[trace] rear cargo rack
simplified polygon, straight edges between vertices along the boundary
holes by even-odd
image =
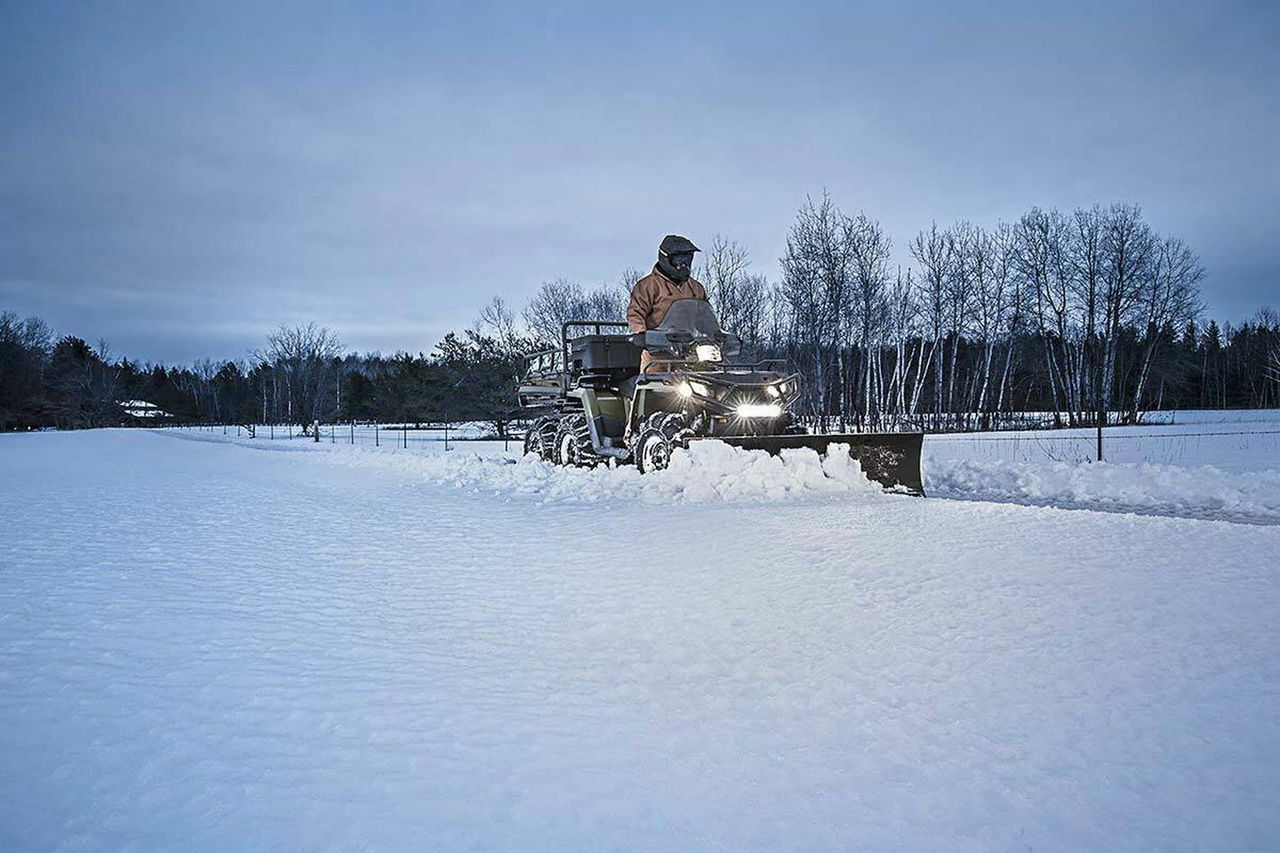
[[[576,319],[562,322],[562,333],[561,346],[564,368],[562,379],[562,386],[566,392],[569,388],[573,361],[571,349],[573,338],[569,335],[570,329],[592,329],[591,334],[606,341],[600,349],[605,361],[609,361],[608,351],[615,342],[607,339],[613,338],[622,339],[625,335],[608,335],[603,329],[625,329],[629,332],[629,323],[622,321],[596,320],[586,320]],[[635,347],[626,341],[624,346]],[[624,344],[620,339],[615,343]],[[639,352],[634,355],[639,359]]]

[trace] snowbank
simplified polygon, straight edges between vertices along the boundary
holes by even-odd
[[[982,461],[930,458],[926,453],[925,481],[927,494],[936,497],[1129,512],[1280,525],[1280,471],[1226,472],[1212,466],[1184,467],[1154,463],[1074,463],[1048,460],[1032,463],[991,460]]]

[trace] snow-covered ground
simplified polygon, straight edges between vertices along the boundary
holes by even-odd
[[[0,436],[0,849],[479,849],[1268,850],[1280,839],[1280,645],[1273,625],[1280,603],[1276,452],[1261,426],[1243,450],[1220,445],[1178,458],[1124,457],[1099,465],[1033,455],[1025,444],[943,436],[926,442],[927,488],[952,500],[880,494],[843,460],[770,459],[709,446],[650,479],[629,470],[567,471],[505,456],[501,444],[398,450],[181,432],[112,431]],[[1252,524],[1116,513],[1127,506],[1160,515],[1196,515],[1212,503]],[[1033,505],[1069,495],[1080,511]],[[1167,492],[1178,471],[1188,479],[1186,495]],[[963,479],[985,467],[999,486]],[[1200,432],[1244,430],[1238,419]]]
[[[1229,520],[1263,524],[1280,524],[1280,410],[1253,411],[1197,411],[1154,413],[1150,419],[1164,423],[1104,430],[1103,463],[1096,463],[1096,435],[1092,429],[927,436],[925,446],[926,485],[930,496]]]
[[[1163,412],[1151,414],[1149,425],[1104,430],[1104,463],[1095,463],[1096,439],[1093,429],[934,435],[926,436],[923,463],[927,493],[934,497],[1222,520],[1261,524],[1280,524],[1280,410]],[[504,492],[528,492],[544,500],[590,501],[639,495],[648,500],[754,499],[786,492],[856,488],[847,476],[825,484],[812,476],[818,463],[801,455],[787,469],[771,460],[706,448],[685,462],[698,472],[643,482],[632,469],[587,474],[532,465],[507,466],[519,457],[519,442],[457,441],[459,435],[474,437],[484,429],[475,424],[444,432],[341,426],[325,427],[319,448],[278,429],[269,435],[264,426],[251,441],[235,427],[183,431],[188,437],[237,442],[280,449],[342,450],[341,445],[427,457],[385,463],[393,466],[412,465],[430,479]],[[355,454],[359,464],[377,464],[363,454]]]

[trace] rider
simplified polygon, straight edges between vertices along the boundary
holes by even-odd
[[[661,323],[672,303],[677,300],[692,298],[706,301],[708,297],[704,286],[691,276],[694,253],[700,251],[689,239],[678,235],[666,235],[659,246],[657,262],[651,273],[640,279],[632,288],[627,315],[627,320],[632,334],[654,329]],[[653,358],[646,349],[641,356],[641,373],[649,371]]]

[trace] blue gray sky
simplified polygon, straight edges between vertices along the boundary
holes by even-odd
[[[45,317],[57,330],[111,341],[117,354],[168,361],[242,356],[278,324],[313,320],[332,327],[356,350],[429,350],[446,330],[466,325],[494,294],[520,306],[544,279],[615,282],[627,267],[648,267],[662,234],[677,232],[705,242],[718,232],[745,244],[758,271],[776,278],[788,228],[806,197],[828,189],[842,209],[865,211],[885,224],[903,264],[907,239],[931,220],[994,223],[1031,207],[1136,201],[1157,229],[1186,239],[1210,271],[1203,290],[1208,314],[1237,322],[1280,299],[1276,214],[1280,204],[1280,3],[854,3],[181,2],[0,2],[0,307]]]

